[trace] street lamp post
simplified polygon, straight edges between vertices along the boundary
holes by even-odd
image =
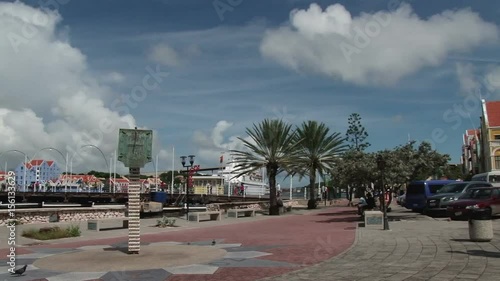
[[[70,163],[70,177],[71,183],[73,179],[72,175],[73,171],[73,160],[76,155],[79,151],[80,150],[87,147],[91,147],[96,149],[99,151],[103,158],[108,169],[110,169],[107,159],[103,152],[100,148],[96,146],[91,144],[81,146],[77,151],[74,152],[69,161]],[[65,187],[65,191],[66,193],[66,189],[67,185]],[[78,193],[79,189],[77,189],[77,191]],[[67,183],[67,179],[66,182]],[[67,175],[66,176],[67,178]],[[90,189],[89,190],[90,192]]]
[[[386,162],[384,158],[381,154],[377,154],[377,166],[381,174],[380,176],[382,193],[381,198],[381,202],[383,213],[383,229],[385,230],[389,230],[389,226],[387,214],[387,208],[385,198],[386,191],[385,189],[384,178],[384,174],[386,166]]]
[[[181,162],[183,167],[186,168],[186,195],[185,199],[186,207],[186,220],[189,220],[189,169],[193,167],[195,155],[190,155],[188,156],[181,156]],[[188,158],[189,156],[189,164],[186,163],[186,158]]]
[[[64,159],[65,165],[65,172],[67,175],[68,169],[68,158],[66,154],[66,157],[65,157],[62,152],[55,148],[51,147],[46,147],[37,151],[34,155],[32,159],[33,160],[35,160],[38,153],[43,152],[41,151],[48,150],[55,151]],[[67,185],[66,184],[65,187],[65,191],[67,187]],[[38,181],[37,184],[39,184]],[[45,189],[44,191],[46,191]]]
[[[23,192],[26,192],[26,167],[28,160],[28,156],[24,152],[17,150],[9,150],[0,153],[0,157],[3,153],[13,152],[22,153],[20,154],[24,155],[23,172]],[[7,173],[7,166],[5,172]]]

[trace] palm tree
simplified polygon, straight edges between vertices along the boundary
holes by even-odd
[[[316,208],[316,200],[315,185],[317,172],[322,178],[330,171],[334,165],[339,154],[345,151],[347,147],[344,143],[344,138],[337,132],[330,134],[329,128],[323,123],[319,123],[316,121],[306,121],[296,130],[295,141],[298,145],[298,155],[300,160],[295,163],[295,170],[302,176],[308,176],[310,181],[309,188],[310,198],[308,202],[308,209],[312,209]]]
[[[238,175],[236,177],[264,168],[268,177],[270,192],[270,204],[269,215],[279,215],[279,208],[277,203],[276,184],[276,177],[279,173],[288,169],[297,159],[297,145],[301,143],[296,136],[290,125],[280,120],[274,120],[264,119],[261,123],[253,125],[253,128],[247,128],[246,132],[250,138],[249,140],[239,138],[247,149],[247,151],[232,150],[233,158],[235,164],[235,170]]]

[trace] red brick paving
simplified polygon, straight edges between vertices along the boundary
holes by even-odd
[[[21,247],[17,246],[15,247],[16,253],[16,255],[30,254],[33,253],[33,252],[26,248]],[[0,256],[3,258],[0,258],[1,259],[2,259],[7,256],[10,252],[10,250],[8,249],[0,249]]]
[[[140,240],[144,242],[156,242],[171,241],[184,242],[205,241],[215,239],[224,239],[224,243],[240,243],[244,246],[278,246],[274,248],[260,250],[273,254],[259,258],[269,260],[287,262],[302,265],[311,265],[333,257],[348,249],[354,241],[355,235],[355,222],[358,217],[354,209],[347,207],[335,207],[304,215],[288,215],[281,217],[235,224],[202,228],[181,230],[173,232],[144,235]],[[281,274],[298,268],[221,268],[212,275],[179,275],[171,276],[168,280],[180,281],[185,280],[252,280]],[[124,237],[48,245],[38,245],[32,247],[73,248],[89,245],[108,245],[120,242],[126,242],[128,238]],[[18,248],[18,254],[26,249]]]

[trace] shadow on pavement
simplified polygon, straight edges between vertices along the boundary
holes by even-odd
[[[119,251],[123,253],[128,254],[128,248],[126,247],[111,247],[109,248],[105,248],[102,250],[107,251]]]
[[[319,223],[326,223],[343,222],[356,222],[360,221],[360,217],[358,216],[351,216],[347,217],[337,218],[326,219],[328,220],[316,221]]]
[[[468,250],[467,252],[461,251],[447,251],[450,253],[455,254],[457,253],[467,255],[479,256],[483,257],[500,258],[500,252],[496,252],[480,250]]]
[[[468,242],[472,241],[469,239],[457,238],[455,239],[450,239],[451,241],[460,242]]]
[[[348,215],[353,215],[357,214],[357,210],[346,210],[344,211],[335,212],[327,213],[321,213],[315,214],[318,216],[333,216]]]

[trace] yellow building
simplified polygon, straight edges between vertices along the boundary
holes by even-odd
[[[488,101],[482,100],[481,134],[481,164],[482,162],[481,172],[487,172],[495,170],[500,170],[500,101]]]

